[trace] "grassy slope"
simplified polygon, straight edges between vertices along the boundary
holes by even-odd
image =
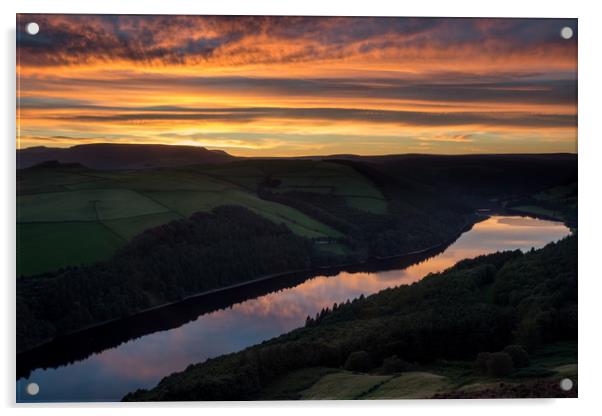
[[[257,196],[258,186],[269,179],[279,185],[270,189],[276,193],[302,193],[324,194],[343,198],[348,207],[367,213],[379,215],[392,212],[404,218],[422,213],[433,218],[451,207],[445,206],[462,194],[464,189],[483,190],[492,195],[498,192],[511,192],[527,183],[529,189],[544,189],[546,184],[560,183],[571,176],[572,163],[545,160],[525,161],[514,158],[482,158],[409,157],[394,159],[382,165],[361,168],[361,164],[338,161],[287,160],[246,160],[220,164],[172,168],[120,171],[95,171],[80,167],[33,168],[19,171],[17,177],[17,209],[19,228],[26,222],[31,224],[19,239],[17,255],[23,258],[19,272],[27,275],[107,258],[107,246],[113,250],[144,230],[178,218],[187,217],[198,211],[208,211],[220,205],[242,205],[276,223],[284,223],[296,234],[307,238],[338,239],[343,237],[340,231],[318,219],[291,206],[271,200],[262,199]],[[576,187],[563,185],[534,195],[543,203],[563,198],[576,204]],[[80,233],[72,221],[83,221],[103,225],[102,234],[112,233],[121,243],[107,242],[101,244],[105,249],[94,250],[103,237],[86,232],[90,225],[84,225]],[[56,240],[61,234],[77,236],[79,242],[60,242],[64,250],[57,255],[41,255],[38,263],[36,253],[25,253],[32,248],[56,253]],[[317,245],[317,250],[327,254],[346,254],[351,248],[338,241],[329,246]],[[53,236],[47,236],[36,242],[29,241],[29,236],[46,234],[50,228],[59,232]],[[374,180],[380,176],[392,179],[393,191],[387,185]],[[90,248],[85,252],[71,248],[78,245]],[[411,240],[412,230],[404,230],[406,237]],[[541,172],[556,172],[558,177],[545,175]],[[381,171],[376,176],[369,173],[372,168]],[[70,231],[57,229],[61,223]],[[474,175],[475,169],[479,169],[480,175]]]
[[[392,377],[384,375],[356,374],[348,372],[338,372],[321,377],[316,383],[301,393],[301,399],[356,399],[377,388],[381,385],[388,382]]]
[[[280,181],[277,192],[298,191],[335,195],[345,197],[349,205],[361,209],[378,214],[386,213],[387,209],[386,200],[381,191],[365,177],[350,167],[331,162],[300,160],[276,160],[267,162],[263,161],[254,161],[236,162],[225,167],[219,166],[212,168],[206,172],[228,182],[237,184],[251,190],[255,190],[259,184],[267,177]]]
[[[349,205],[371,212],[386,213],[386,201],[378,189],[369,181],[351,168],[333,163],[302,161],[276,161],[271,163],[248,161],[216,166],[128,171],[94,171],[82,168],[29,169],[19,172],[17,205],[19,238],[17,248],[19,260],[19,275],[30,275],[54,270],[58,268],[106,259],[119,247],[144,230],[179,218],[188,217],[197,211],[208,211],[220,205],[241,205],[276,223],[285,223],[295,234],[309,238],[341,238],[340,232],[288,206],[261,199],[255,193],[256,187],[270,175],[282,179],[283,189],[320,182],[330,194],[349,195]],[[345,247],[319,247],[337,253],[346,253]]]
[[[577,182],[566,185],[556,186],[533,194],[530,198],[526,198],[518,202],[511,204],[511,210],[521,212],[529,215],[542,216],[562,221],[574,222],[577,210]]]
[[[122,246],[124,240],[115,234],[99,222],[60,222],[58,223],[30,223],[17,225],[17,276],[38,274],[61,267],[65,267],[80,263],[89,263],[110,258],[117,248]]]
[[[258,397],[263,400],[318,399],[424,399],[431,398],[437,394],[448,394],[456,392],[467,392],[474,393],[490,389],[499,389],[500,384],[517,386],[542,379],[557,382],[562,378],[569,377],[575,382],[578,378],[577,367],[577,344],[572,342],[562,342],[544,346],[532,354],[530,366],[505,377],[493,377],[481,374],[475,370],[472,361],[438,362],[412,371],[387,375],[380,373],[378,369],[371,373],[354,373],[334,368],[318,367],[300,370],[290,373],[267,386]]]
[[[392,377],[386,382],[369,392],[365,395],[357,398],[366,399],[414,399],[427,398],[431,397],[435,394],[448,389],[450,384],[446,377],[427,372],[415,371],[401,374]]]

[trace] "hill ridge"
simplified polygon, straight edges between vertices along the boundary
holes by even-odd
[[[157,167],[169,167],[183,165],[223,163],[237,159],[222,150],[215,151],[199,146],[189,146],[161,144],[136,144],[114,143],[93,143],[89,144],[81,144],[65,148],[39,146],[17,150],[17,169],[28,168],[49,161],[56,161],[60,163],[79,163],[87,167],[95,169],[135,169]]]

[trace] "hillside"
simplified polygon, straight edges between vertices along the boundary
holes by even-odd
[[[513,195],[528,195],[570,183],[576,175],[576,161],[506,157],[495,163],[483,157],[473,157],[449,164],[449,159],[426,157],[409,167],[399,161],[391,165],[342,160],[238,160],[225,163],[131,170],[93,170],[76,163],[46,163],[17,172],[17,278],[18,351],[24,351],[58,336],[109,320],[118,319],[166,302],[176,302],[187,296],[287,270],[360,263],[372,258],[384,258],[437,247],[455,237],[476,220],[475,208],[499,206],[498,201]],[[263,224],[267,231],[276,226],[265,244],[275,258],[256,258],[239,253],[253,253],[253,242],[232,240],[227,233],[232,222],[242,229]],[[182,247],[178,244],[177,233],[216,221],[225,225],[210,229],[211,239],[192,239]],[[145,279],[128,262],[135,264],[152,252],[157,252]],[[222,239],[241,249],[236,253],[213,243]],[[296,255],[290,256],[287,247],[297,247]],[[190,259],[203,257],[206,261],[199,265]],[[97,299],[102,298],[113,307],[104,307]],[[549,175],[542,175],[540,169],[554,171]],[[185,258],[180,255],[185,251],[195,254]],[[182,271],[198,270],[193,276]],[[273,245],[279,241],[282,253]],[[277,261],[281,253],[286,262]]]
[[[223,151],[215,151],[196,146],[184,146],[137,144],[118,144],[101,143],[80,145],[66,148],[35,147],[17,150],[17,169],[28,168],[47,161],[57,161],[63,163],[79,163],[89,168],[105,170],[118,169],[133,169],[201,164],[221,163],[236,159]]]
[[[186,400],[242,400],[268,398],[371,398],[452,397],[556,397],[566,394],[554,389],[561,377],[571,376],[576,381],[577,297],[577,236],[573,235],[536,251],[524,254],[519,251],[498,253],[460,262],[444,272],[428,276],[415,284],[385,290],[377,294],[333,307],[307,320],[306,326],[256,346],[190,366],[185,371],[167,376],[152,390],[139,390],[126,396],[125,401]]]
[[[354,252],[361,257],[372,255],[386,256],[428,247],[447,239],[461,229],[469,210],[458,201],[451,204],[445,193],[422,188],[420,184],[412,188],[389,190],[392,196],[385,196],[383,188],[353,166],[332,162],[288,160],[255,161],[245,160],[213,165],[196,165],[186,167],[104,171],[90,169],[76,165],[46,163],[17,172],[17,263],[18,277],[56,271],[62,267],[75,266],[109,259],[117,250],[143,231],[175,220],[188,218],[196,212],[208,212],[222,205],[240,205],[277,224],[284,224],[295,234],[320,243],[318,249],[326,256],[344,256]],[[381,235],[380,239],[373,238],[375,233]]]
[[[403,254],[439,245],[458,235],[474,218],[470,209],[453,204],[448,206],[443,195],[418,189],[404,191],[404,204],[385,198],[380,188],[353,167],[330,162],[296,161],[242,161],[210,166],[201,165],[175,169],[149,169],[133,171],[94,171],[77,166],[48,165],[19,171],[17,266],[19,277],[17,284],[18,350],[23,351],[64,334],[109,320],[122,318],[153,306],[181,300],[186,296],[271,274],[294,270],[361,262],[369,258]],[[248,236],[231,238],[234,229],[254,229],[257,236],[264,232],[268,232],[264,246],[256,245]],[[184,239],[187,232],[197,229],[206,231],[196,238]]]

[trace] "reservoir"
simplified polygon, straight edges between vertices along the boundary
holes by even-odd
[[[379,267],[351,268],[345,271],[305,274],[283,278],[282,281],[267,281],[167,308],[127,319],[120,323],[89,330],[82,334],[64,338],[54,345],[49,344],[17,358],[17,402],[118,401],[126,394],[139,388],[152,388],[165,376],[212,357],[241,350],[304,325],[307,316],[314,316],[322,309],[363,295],[367,296],[383,289],[416,282],[428,274],[442,271],[460,260],[498,251],[519,249],[525,251],[543,246],[571,234],[563,223],[525,217],[494,215],[476,224],[444,249],[409,259],[389,260]],[[39,384],[39,393],[33,397],[26,394],[26,386],[32,382]]]

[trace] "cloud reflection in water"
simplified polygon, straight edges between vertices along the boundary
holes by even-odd
[[[43,401],[96,401],[118,400],[126,393],[135,389],[152,387],[163,377],[175,371],[181,371],[189,364],[227,353],[235,352],[303,325],[306,317],[314,315],[323,308],[360,296],[375,293],[385,288],[412,283],[430,273],[439,272],[463,259],[502,250],[539,248],[551,241],[555,241],[569,234],[570,230],[560,223],[523,217],[494,216],[476,225],[442,253],[421,263],[402,269],[373,273],[355,273],[343,272],[331,277],[319,276],[292,288],[272,293],[234,305],[230,308],[203,315],[180,327],[147,335],[94,355],[83,361],[55,369],[35,370],[27,380],[19,380],[19,387],[22,391],[29,381],[34,381],[41,385],[40,394],[33,399]]]

